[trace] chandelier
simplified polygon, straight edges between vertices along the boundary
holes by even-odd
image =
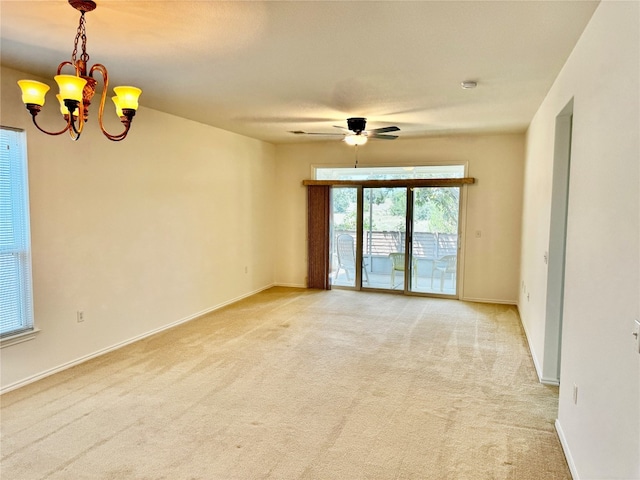
[[[22,80],[17,81],[22,91],[22,100],[32,116],[33,123],[41,131],[49,135],[58,135],[68,132],[73,140],[78,140],[88,119],[89,107],[96,90],[97,80],[93,78],[94,72],[100,73],[103,80],[103,87],[98,110],[98,121],[101,131],[111,141],[121,141],[127,136],[134,116],[138,107],[138,100],[141,90],[135,87],[127,86],[120,86],[113,89],[116,95],[112,98],[117,113],[125,129],[121,134],[113,135],[107,132],[103,123],[103,117],[105,102],[108,91],[108,73],[106,67],[100,64],[94,64],[87,72],[89,57],[86,51],[85,13],[96,9],[96,2],[89,0],[68,0],[69,4],[80,12],[80,18],[72,54],[71,61],[64,61],[58,66],[57,74],[54,78],[59,87],[58,99],[60,104],[60,111],[65,120],[66,125],[62,130],[55,132],[46,131],[38,125],[36,118],[45,102],[45,96],[50,87],[43,83],[31,80]],[[74,68],[74,75],[61,74],[62,68],[68,65]],[[81,51],[78,56],[79,43]]]

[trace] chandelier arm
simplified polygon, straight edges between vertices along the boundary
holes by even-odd
[[[70,119],[70,131],[72,130],[78,137],[71,137],[75,140],[77,140],[82,132],[84,127],[84,117],[86,108],[83,102],[78,103],[78,116],[77,114],[78,122],[78,127],[76,127],[74,119]]]
[[[69,129],[75,133],[75,134],[79,136],[82,132],[82,125],[80,125],[84,122],[80,121],[79,120],[79,124],[78,128],[76,128],[75,121],[72,122],[71,123],[71,129]]]
[[[78,67],[73,63],[69,61],[65,61],[61,63],[60,63],[57,69],[57,75],[60,75],[63,67],[67,65],[69,65],[73,67],[76,73],[76,75],[79,75]]]
[[[125,125],[125,129],[121,134],[117,135],[112,135],[108,133],[103,130],[103,132],[108,139],[112,141],[120,141],[125,139],[128,133],[130,128],[131,122],[125,119],[121,121]]]
[[[53,136],[60,135],[66,132],[67,131],[71,130],[71,123],[70,119],[67,119],[67,124],[65,128],[64,129],[57,132],[50,132],[45,130],[37,124],[36,116],[38,112],[33,113],[35,112],[31,111],[32,117],[32,119],[34,124],[38,129],[39,130],[44,133]]]
[[[125,126],[125,130],[119,134],[115,135],[111,134],[105,129],[103,121],[104,109],[106,98],[108,91],[108,72],[105,66],[101,64],[94,64],[90,70],[89,74],[92,78],[94,71],[98,71],[102,76],[104,84],[100,100],[98,114],[98,121],[101,131],[110,141],[121,141],[126,137],[129,131],[131,123],[131,119],[127,117],[122,117],[121,121]]]
[[[81,133],[76,133],[75,134],[73,129],[69,129],[69,133],[72,140],[75,141],[79,140]]]

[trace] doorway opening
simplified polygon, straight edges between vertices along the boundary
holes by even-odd
[[[545,257],[548,267],[544,348],[542,372],[542,382],[548,384],[559,385],[560,379],[561,346],[565,267],[565,259],[569,190],[573,112],[573,100],[571,100],[556,118],[550,227],[549,244],[549,249]]]

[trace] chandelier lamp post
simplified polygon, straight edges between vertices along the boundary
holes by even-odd
[[[85,13],[96,9],[96,2],[89,0],[68,0],[69,4],[81,13],[71,60],[60,63],[54,78],[59,87],[58,99],[60,104],[60,111],[67,125],[61,130],[56,132],[48,132],[38,125],[36,118],[45,103],[45,96],[50,87],[43,83],[31,80],[19,80],[18,84],[22,91],[22,100],[32,116],[33,123],[41,131],[49,135],[58,135],[68,132],[73,140],[78,140],[88,119],[89,107],[98,83],[94,76],[95,71],[101,74],[103,81],[103,87],[98,110],[98,123],[102,132],[111,141],[121,141],[127,136],[138,107],[138,97],[142,93],[140,89],[130,86],[120,86],[113,89],[116,95],[112,99],[121,122],[124,126],[124,131],[116,135],[108,134],[103,123],[104,108],[109,84],[107,68],[101,64],[95,64],[88,69],[89,56],[86,51]],[[74,74],[60,74],[65,65],[74,68]],[[77,53],[80,45],[80,54]]]

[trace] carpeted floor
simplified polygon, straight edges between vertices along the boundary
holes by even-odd
[[[2,396],[0,477],[4,480],[195,479],[437,479],[546,480],[571,478],[553,426],[557,405],[557,389],[538,383],[515,307],[339,290],[328,292],[275,287],[226,308]]]

